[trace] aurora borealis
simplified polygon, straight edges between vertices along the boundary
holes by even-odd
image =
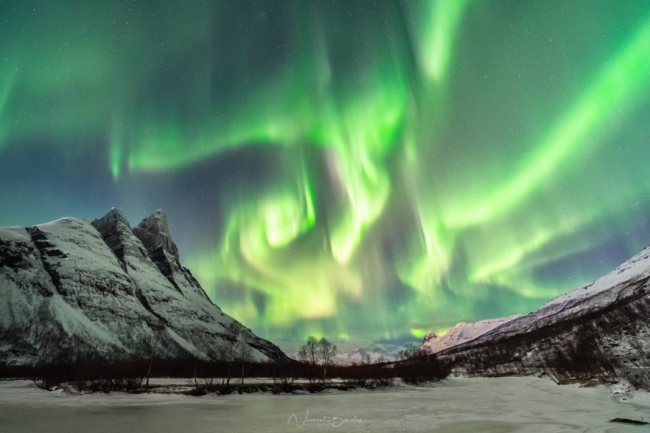
[[[70,215],[94,220],[115,205],[135,223],[160,207],[168,213],[183,261],[222,309],[288,350],[313,333],[351,344],[390,343],[446,330],[458,322],[529,312],[555,296],[603,275],[650,243],[650,134],[650,1],[591,0],[285,1],[21,1],[0,1],[0,225],[30,225]]]

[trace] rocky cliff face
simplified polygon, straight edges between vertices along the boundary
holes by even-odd
[[[162,334],[157,350],[160,356],[170,358],[194,356],[205,359],[219,357],[219,343],[234,337],[225,329],[235,321],[212,303],[190,271],[181,265],[177,248],[172,239],[166,215],[160,210],[132,229],[122,213],[113,208],[106,216],[91,223],[79,219],[67,218],[28,228],[13,227],[0,229],[0,361],[16,364],[27,364],[55,358],[65,351],[79,356],[91,354],[112,358],[142,355],[143,349]],[[258,360],[287,358],[279,348],[244,327],[239,339],[246,339],[253,349],[253,357]]]

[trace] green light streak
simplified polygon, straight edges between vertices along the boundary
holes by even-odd
[[[410,331],[412,336],[420,340],[424,338],[430,331],[423,329],[417,328],[419,329],[413,329],[413,327]]]
[[[469,0],[456,0],[450,1],[438,0],[424,2],[424,11],[419,12],[425,24],[420,26],[420,32],[418,56],[423,71],[428,80],[440,81],[446,73],[452,54],[453,41],[464,12],[469,4]]]
[[[519,203],[527,194],[540,185],[543,180],[552,174],[559,164],[570,159],[579,148],[587,146],[596,141],[597,135],[611,131],[602,130],[607,120],[618,114],[621,107],[628,107],[636,101],[650,82],[650,62],[647,54],[650,50],[650,23],[646,22],[622,50],[599,74],[574,105],[536,148],[538,151],[527,160],[510,180],[485,196],[475,204],[460,208],[452,208],[445,213],[445,223],[451,227],[461,227],[479,224],[506,212]]]
[[[549,243],[561,236],[565,236],[574,232],[580,227],[585,225],[588,222],[582,218],[574,218],[570,217],[560,221],[556,227],[548,226],[543,227],[536,231],[528,232],[523,239],[502,238],[493,242],[499,245],[495,247],[493,244],[485,254],[488,257],[475,258],[472,262],[481,263],[481,267],[475,271],[470,275],[469,280],[475,282],[490,282],[490,276],[497,275],[517,267],[523,259],[536,252]],[[499,255],[494,257],[495,250]]]
[[[18,74],[18,68],[8,68],[1,77],[0,84],[0,148],[2,147],[4,135],[6,135],[8,126],[4,125],[6,116],[5,117],[4,112],[16,83],[16,78]]]
[[[401,279],[421,295],[421,299],[435,300],[436,287],[438,289],[443,278],[447,273],[451,264],[451,258],[450,253],[453,247],[453,239],[448,231],[444,229],[430,212],[423,212],[422,206],[418,207],[419,214],[420,232],[418,233],[415,250],[411,250],[407,255],[408,259],[402,263],[398,270]]]
[[[119,178],[122,166],[123,150],[123,133],[121,125],[114,121],[111,131],[109,151],[110,152],[109,159],[110,167],[113,178],[115,181]]]
[[[593,278],[610,264],[589,263],[598,248],[633,252],[646,236],[643,226],[650,202],[645,117],[650,70],[650,22],[642,20],[649,12],[643,2],[622,3],[614,15],[609,4],[568,2],[560,13],[531,0],[511,9],[497,1],[473,2],[469,0],[395,1],[361,5],[357,2],[232,2],[189,5],[175,0],[160,0],[160,5],[120,0],[108,6],[84,6],[70,0],[34,7],[0,4],[0,48],[0,174],[4,172],[4,215],[31,215],[56,201],[89,216],[88,205],[76,195],[77,179],[99,164],[98,177],[115,179],[92,203],[138,208],[160,199],[177,216],[193,211],[191,222],[177,221],[175,235],[185,262],[221,308],[270,337],[316,334],[353,341],[361,335],[371,338],[420,338],[429,330],[447,330],[453,323],[532,310],[554,295]],[[579,263],[583,269],[565,269],[563,260]]]
[[[364,232],[381,214],[388,198],[390,187],[390,182],[387,175],[374,166],[364,155],[338,158],[335,164],[339,169],[338,173],[341,184],[345,191],[348,202],[347,212],[331,233],[330,241],[333,255],[341,263],[347,263],[363,237]]]

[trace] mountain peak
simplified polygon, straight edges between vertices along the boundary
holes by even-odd
[[[114,207],[113,207],[101,218],[93,221],[93,225],[100,224],[105,224],[117,221],[123,222],[126,226],[130,228],[129,222],[127,218],[122,211]]]
[[[168,219],[166,214],[163,210],[159,209],[150,216],[145,218],[133,229],[133,233],[138,237],[145,247],[150,251],[161,247],[167,252],[177,259],[179,258],[178,250],[172,239]]]
[[[437,336],[433,331],[431,332],[430,332],[425,336],[423,340],[423,344],[424,344],[429,341],[433,340],[437,338]]]
[[[171,233],[169,225],[169,221],[167,216],[163,209],[158,209],[153,213],[149,216],[145,218],[139,223],[138,227],[145,228],[154,229],[171,237]]]

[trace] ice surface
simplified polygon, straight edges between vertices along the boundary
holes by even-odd
[[[400,386],[389,390],[344,392],[336,391],[319,394],[285,395],[263,394],[195,397],[150,395],[104,394],[72,396],[59,392],[46,392],[37,389],[25,381],[0,381],[0,429],[3,433],[48,432],[84,433],[91,432],[154,432],[158,433],[195,432],[251,432],[332,431],[496,433],[518,432],[541,433],[578,432],[605,433],[641,432],[643,428],[608,423],[615,417],[639,420],[649,417],[647,399],[634,397],[624,404],[612,399],[606,387],[580,388],[576,385],[558,386],[549,380],[524,377],[520,378],[478,379],[453,378],[433,387]]]

